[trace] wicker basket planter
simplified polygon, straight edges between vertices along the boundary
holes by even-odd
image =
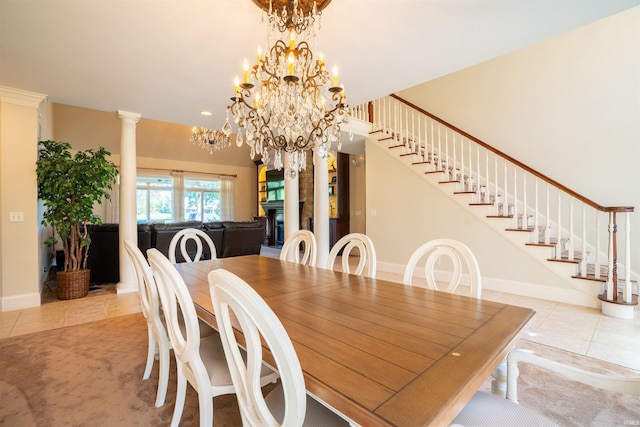
[[[88,295],[90,279],[90,270],[86,269],[85,270],[73,271],[59,271],[56,276],[57,286],[57,297],[62,300],[66,300],[84,297]]]

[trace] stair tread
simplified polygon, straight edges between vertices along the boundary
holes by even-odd
[[[638,305],[638,295],[632,295],[632,301],[629,303],[623,301],[623,293],[619,291],[617,299],[612,300],[608,300],[606,297],[606,291],[605,293],[598,295],[598,299],[609,302],[622,305],[628,305],[633,306]]]

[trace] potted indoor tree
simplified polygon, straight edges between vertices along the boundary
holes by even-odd
[[[59,299],[71,299],[87,296],[89,288],[89,271],[86,265],[90,241],[88,224],[102,224],[101,218],[94,214],[94,205],[110,198],[108,191],[115,182],[118,171],[113,162],[107,159],[110,153],[101,147],[97,150],[90,149],[72,154],[70,143],[47,140],[39,142],[39,157],[37,163],[38,196],[44,203],[45,210],[41,224],[53,227],[53,235],[46,243],[54,246],[57,242],[56,233],[61,242],[64,255],[64,267],[57,272],[57,295]]]

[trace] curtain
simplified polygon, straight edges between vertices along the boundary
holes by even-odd
[[[173,179],[173,222],[179,222],[184,221],[184,173],[180,171],[172,171],[171,175]]]
[[[221,183],[221,189],[220,193],[221,201],[221,220],[226,221],[231,221],[235,220],[234,191],[234,178],[227,176],[220,177]]]

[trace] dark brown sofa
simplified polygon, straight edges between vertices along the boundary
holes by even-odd
[[[168,224],[156,223],[142,224],[138,225],[138,246],[145,255],[148,248],[155,248],[168,257],[168,249],[172,238],[181,230],[187,228],[195,228],[203,230],[212,240],[216,248],[216,254],[218,258],[253,254],[259,254],[264,234],[264,226],[260,221],[216,222],[203,223],[198,221],[188,221]],[[89,231],[91,242],[87,264],[91,271],[91,283],[117,283],[119,279],[119,245],[118,224],[104,224],[99,226],[91,225]],[[196,251],[196,246],[194,242],[190,242],[186,247],[192,258]],[[211,254],[205,244],[203,259],[211,259]],[[185,262],[179,250],[176,255],[177,262]]]

